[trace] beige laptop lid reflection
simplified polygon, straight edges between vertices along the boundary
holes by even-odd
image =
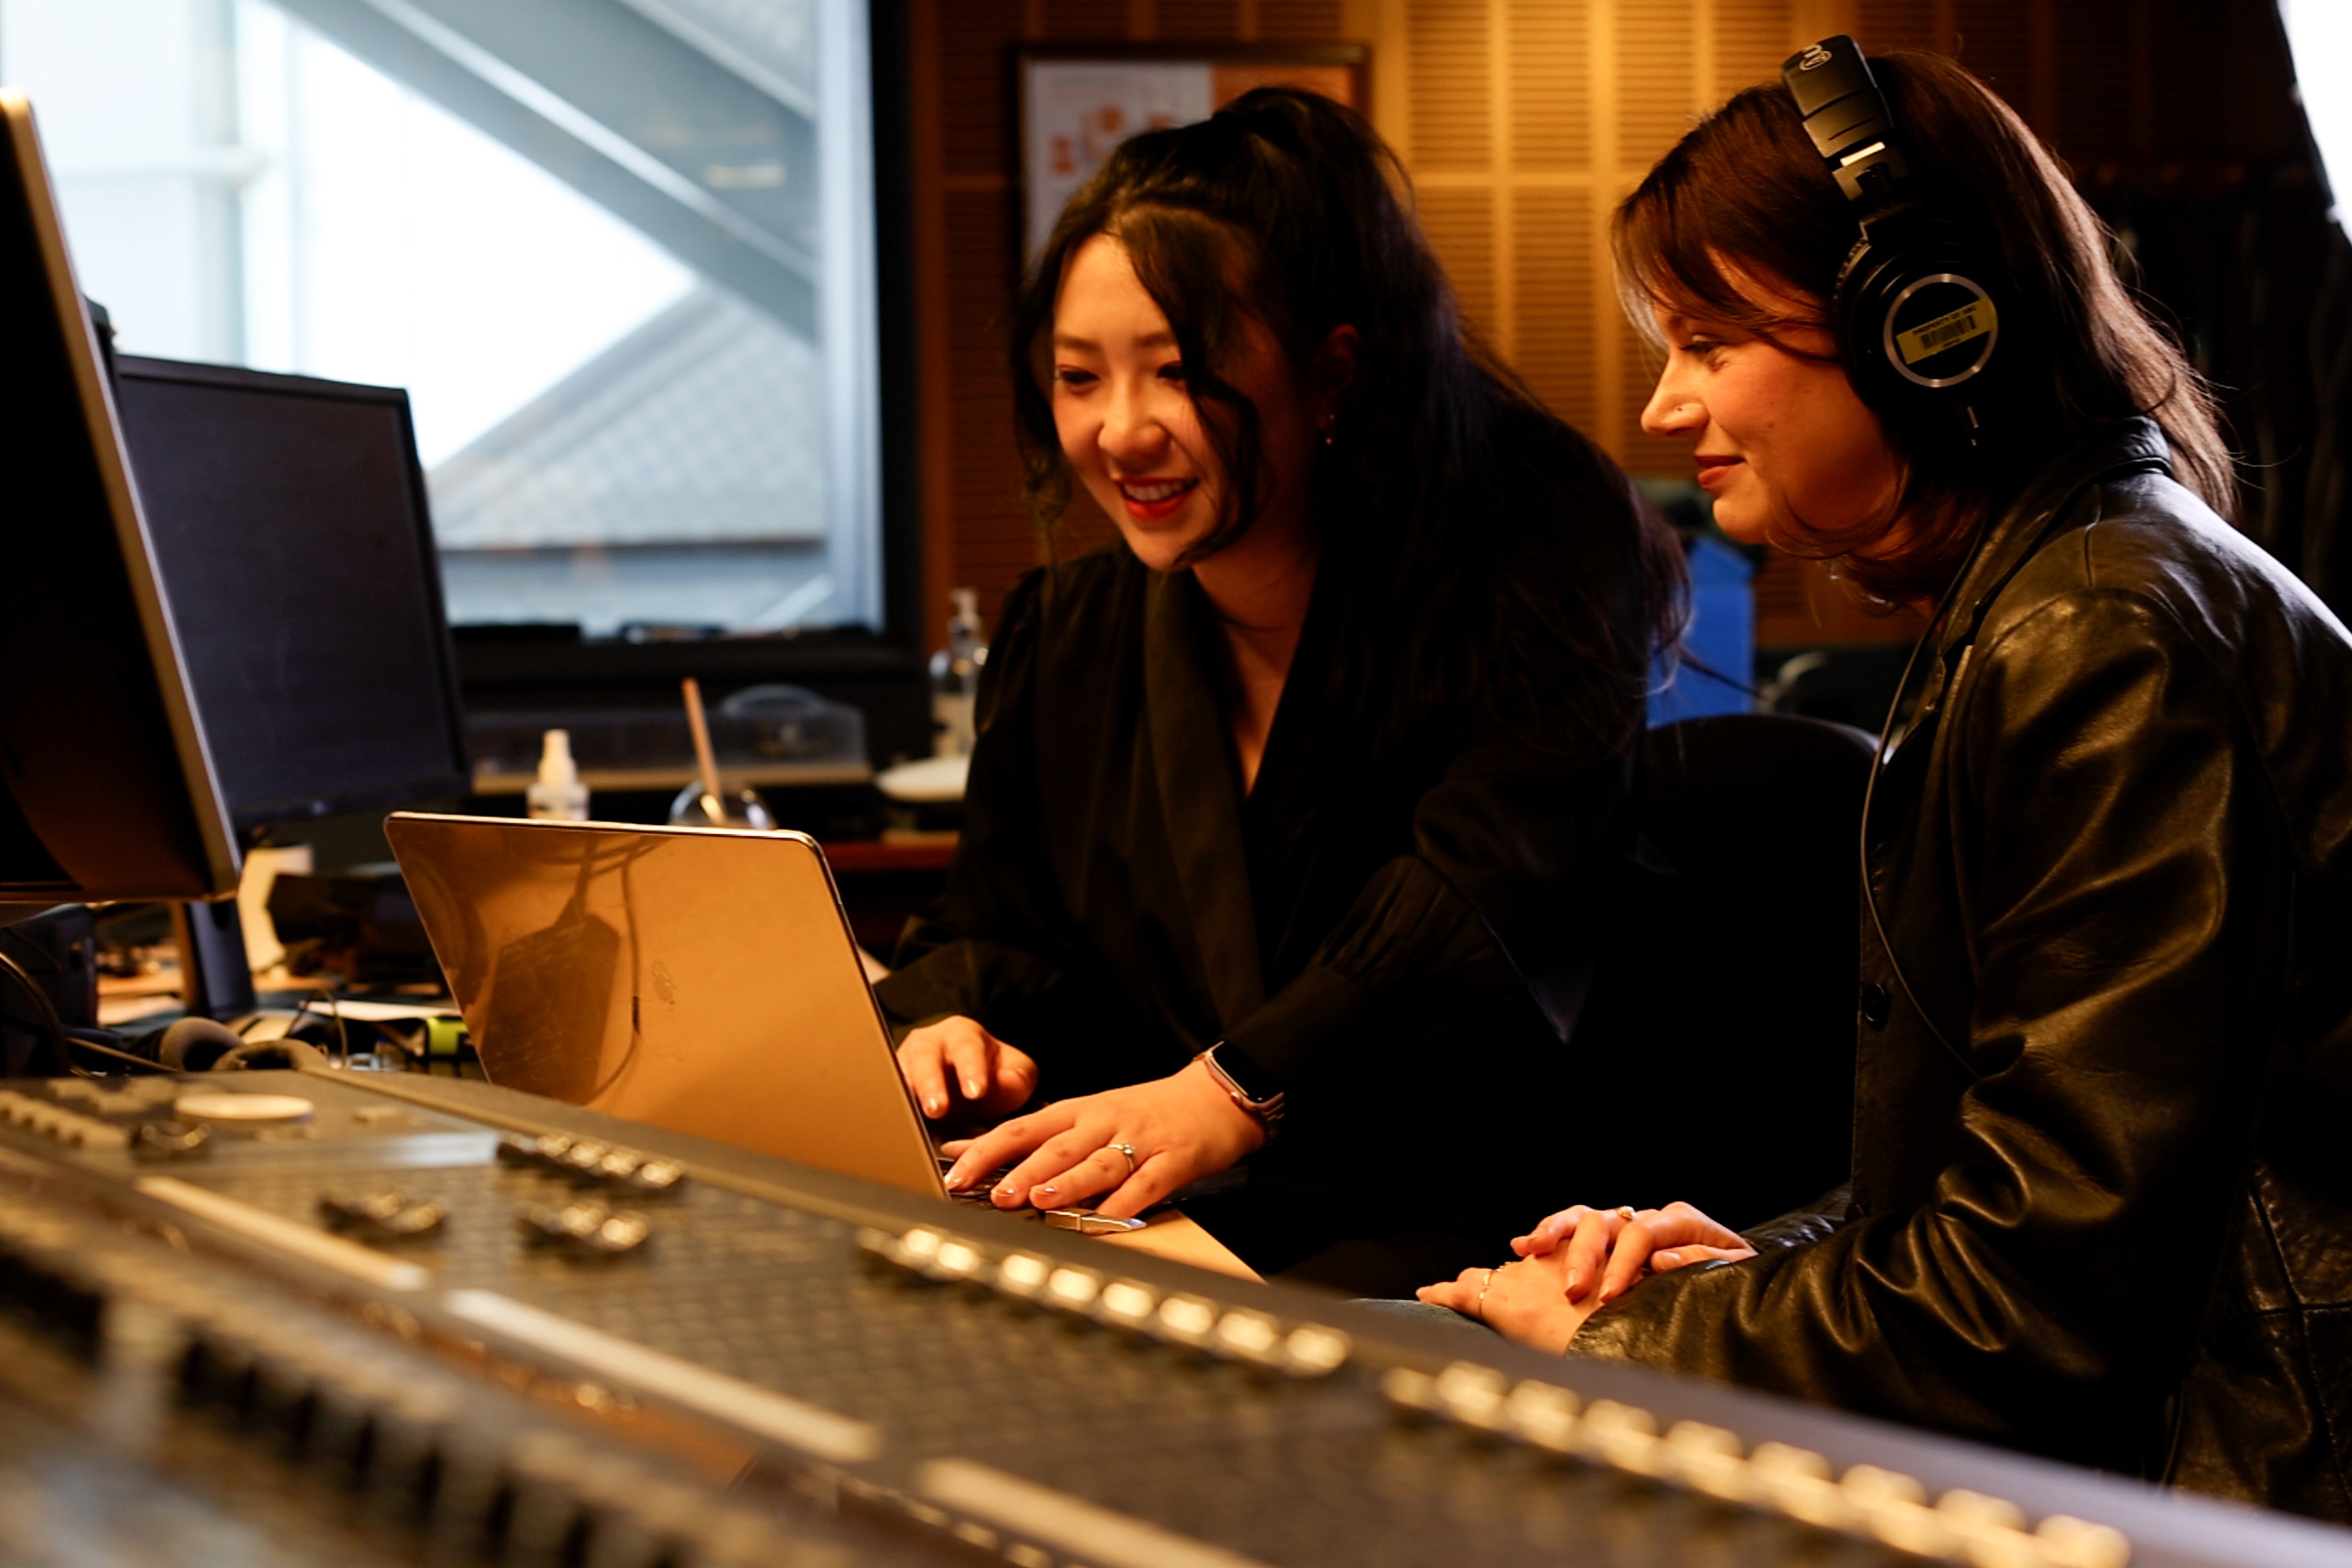
[[[490,1082],[939,1197],[945,1193],[923,1124],[901,1078],[829,873],[814,841],[797,834],[396,814],[385,829]]]

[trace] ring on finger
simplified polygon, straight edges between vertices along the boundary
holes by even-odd
[[[1124,1158],[1127,1163],[1129,1176],[1132,1177],[1139,1165],[1136,1150],[1132,1143],[1125,1142],[1117,1142],[1105,1145],[1108,1149],[1119,1154]]]
[[[1484,1269],[1485,1279],[1474,1302],[1472,1316],[1481,1321],[1485,1321],[1483,1310],[1486,1298],[1492,1286],[1496,1270],[1493,1267]]]
[[[1630,1221],[1635,1218],[1636,1211],[1632,1205],[1619,1205],[1612,1212],[1623,1220]]]

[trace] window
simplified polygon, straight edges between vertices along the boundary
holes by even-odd
[[[124,350],[408,387],[431,487],[452,619],[459,624],[577,623],[591,637],[679,626],[751,632],[883,625],[870,82],[863,0],[6,0],[0,4],[0,75],[34,98],[86,289],[110,309]]]
[[[2352,194],[2352,100],[2327,87],[2352,58],[2352,16],[2328,0],[2293,0],[2281,5],[2282,21],[2288,37],[2297,82],[2297,98],[2305,115],[2334,201],[2334,216],[2342,223],[2347,196]]]

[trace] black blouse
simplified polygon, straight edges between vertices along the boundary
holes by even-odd
[[[1556,1147],[1570,1031],[1589,973],[1597,898],[1631,837],[1628,760],[1553,753],[1487,722],[1401,763],[1374,768],[1300,673],[1328,660],[1338,595],[1318,588],[1254,786],[1246,795],[1219,693],[1215,613],[1191,574],[1157,574],[1117,546],[1026,576],[1008,598],[983,679],[963,837],[943,900],[908,928],[877,996],[901,1028],[961,1013],[1038,1059],[1043,1100],[1167,1076],[1221,1039],[1286,1088],[1285,1135],[1253,1158],[1253,1187],[1313,1202],[1313,1220],[1286,1219],[1280,1249],[1379,1226],[1500,1239],[1559,1186],[1536,1152]]]

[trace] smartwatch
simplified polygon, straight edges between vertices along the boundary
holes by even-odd
[[[1200,1061],[1237,1106],[1261,1122],[1271,1136],[1283,1118],[1286,1096],[1281,1087],[1269,1079],[1263,1068],[1244,1052],[1221,1041],[1199,1053],[1194,1059]]]

